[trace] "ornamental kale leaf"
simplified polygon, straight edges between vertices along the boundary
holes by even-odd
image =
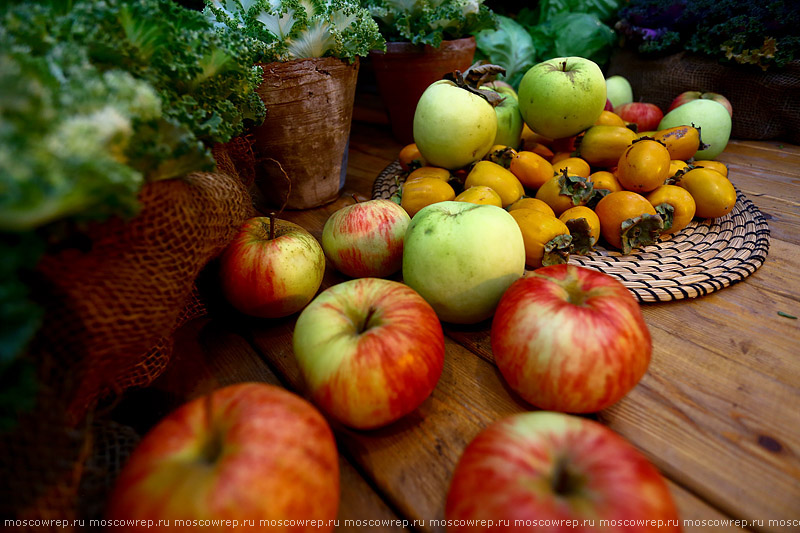
[[[483,4],[483,0],[361,0],[363,4],[377,21],[381,32],[389,42],[408,41],[414,44],[425,44],[438,47],[443,39],[456,39],[468,36],[478,31],[496,28],[498,23],[492,10]]]
[[[797,33],[797,28],[800,24],[800,13],[794,0],[778,0],[760,3],[731,0],[632,0],[619,11],[619,21],[616,26],[617,30],[642,53],[663,54],[686,50],[716,58],[723,62],[731,62],[756,65],[764,70],[773,67],[780,67],[800,56],[800,37]]]
[[[371,49],[385,49],[385,42],[379,32],[378,27],[366,9],[362,8],[356,0],[206,0],[205,16],[219,27],[241,32],[259,41],[263,46],[259,61],[268,62],[320,57],[334,57],[353,62],[357,56],[366,56]]]
[[[8,2],[0,6],[0,253],[4,257],[0,271],[0,383],[7,392],[15,375],[29,382],[30,372],[19,366],[19,357],[38,328],[42,310],[29,299],[26,281],[48,243],[57,240],[60,228],[83,221],[133,216],[139,208],[138,195],[144,182],[178,177],[193,171],[214,169],[210,146],[240,133],[251,123],[261,122],[266,111],[255,90],[260,81],[260,69],[252,65],[263,44],[236,32],[217,30],[201,13],[182,8],[168,0],[114,0],[54,2]],[[6,405],[0,406],[0,420],[9,412]],[[0,395],[1,405],[10,397]]]

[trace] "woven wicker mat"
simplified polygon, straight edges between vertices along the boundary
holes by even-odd
[[[744,279],[758,269],[766,259],[769,245],[769,228],[763,215],[754,204],[737,189],[737,202],[732,212],[718,219],[695,220],[677,234],[664,237],[657,243],[627,255],[598,246],[591,254],[585,256],[571,255],[570,263],[601,271],[614,277],[623,283],[640,302],[660,302],[699,297],[714,292]],[[396,192],[405,177],[397,160],[380,173],[373,185],[372,198],[388,198]]]

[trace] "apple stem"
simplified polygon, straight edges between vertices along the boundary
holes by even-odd
[[[269,217],[269,223],[270,221],[269,230],[269,239],[272,240],[275,238],[275,221],[276,213],[274,212],[270,212]]]
[[[360,203],[360,200],[358,198],[356,193],[354,193],[351,195],[354,200],[356,204]]]
[[[551,481],[551,485],[554,493],[563,496],[567,496],[573,494],[576,488],[576,481],[574,477],[569,471],[566,458],[562,457],[559,457],[555,464],[553,475]]]
[[[218,431],[214,429],[213,414],[213,392],[207,395],[204,402],[206,429],[209,436],[201,452],[201,456],[208,464],[214,464],[221,454],[223,446],[222,438]]]
[[[370,322],[376,311],[376,310],[372,305],[369,309],[367,314],[364,320],[360,326],[358,330],[359,334],[363,333],[370,328],[369,327]]]
[[[202,458],[209,464],[215,464],[222,454],[223,448],[223,439],[220,431],[212,428],[210,432],[209,437],[205,444],[204,448],[202,451]]]
[[[562,61],[560,64],[563,72],[567,72],[567,61]]]

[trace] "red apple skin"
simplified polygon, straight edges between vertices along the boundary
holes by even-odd
[[[354,278],[365,277],[387,277],[399,271],[401,267],[405,232],[410,222],[409,214],[399,205],[389,200],[376,199],[343,207],[332,214],[328,219],[323,229],[322,244],[326,256],[337,270],[346,275]]]
[[[227,300],[242,313],[263,318],[275,318],[287,316],[300,310],[314,298],[321,284],[325,270],[325,257],[321,245],[307,230],[292,222],[275,219],[275,238],[270,239],[270,220],[265,217],[255,217],[245,221],[237,235],[223,253],[220,259],[220,274],[222,290]]]
[[[685,91],[674,98],[667,110],[668,112],[690,101],[701,98],[702,92],[700,91]]]
[[[314,403],[341,423],[356,429],[371,429],[387,425],[415,410],[431,394],[439,379],[444,365],[444,338],[440,322],[433,308],[414,290],[399,282],[375,278],[360,278],[335,285],[322,293],[303,310],[296,323],[293,341],[294,352],[312,399]]]
[[[732,105],[726,97],[718,93],[711,92],[691,91],[685,91],[676,97],[671,103],[666,113],[690,101],[698,99],[706,99],[713,100],[723,105],[727,109],[730,116],[732,117]]]
[[[606,103],[604,109],[605,110],[614,112],[614,107],[610,100],[606,99]]]
[[[525,400],[542,409],[574,413],[587,413],[599,411],[617,402],[637,384],[648,368],[652,351],[651,337],[637,301],[622,284],[607,274],[569,264],[561,264],[538,269],[530,275],[515,282],[502,297],[494,317],[491,330],[491,345],[497,365],[509,386]]]
[[[641,102],[631,102],[618,107],[614,110],[622,119],[628,122],[636,123],[639,131],[641,132],[657,130],[659,124],[664,115],[660,108],[654,104]]]
[[[468,533],[490,531],[523,532],[533,531],[590,533],[602,530],[608,532],[680,532],[681,528],[676,508],[664,479],[646,458],[624,439],[600,423],[576,416],[544,411],[513,415],[494,423],[481,432],[466,448],[455,469],[446,500],[445,517],[457,527],[448,527],[448,532]],[[485,520],[483,524],[467,525],[469,520]],[[600,520],[609,520],[611,528],[602,526]],[[565,474],[559,484],[557,471]],[[572,521],[554,525],[550,521],[560,521]],[[625,521],[641,521],[637,526]]]
[[[175,530],[175,520],[233,520],[242,528],[245,520],[253,520],[257,527],[261,520],[320,519],[325,526],[321,529],[307,525],[290,531],[332,531],[340,497],[338,454],[332,431],[323,417],[312,405],[298,396],[278,387],[261,383],[243,383],[223,388],[183,405],[156,425],[142,440],[127,461],[110,496],[106,518],[116,520],[169,520],[172,527],[162,527],[163,532]],[[181,531],[229,531],[232,527],[188,527]],[[157,527],[138,527],[118,528],[122,531],[159,531]],[[218,439],[218,454],[212,453],[214,439]]]

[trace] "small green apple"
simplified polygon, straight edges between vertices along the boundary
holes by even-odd
[[[604,109],[606,102],[606,85],[604,76],[597,64],[590,60],[579,57],[562,57],[548,60],[531,67],[521,80],[518,92],[520,109],[525,123],[535,132],[552,139],[557,139],[573,136],[593,125]]]
[[[617,75],[606,78],[607,98],[615,109],[619,106],[633,102],[633,93],[632,88],[628,80],[622,76]]]
[[[725,106],[717,101],[704,99],[697,99],[679,106],[666,114],[658,125],[659,130],[685,125],[693,125],[700,129],[702,142],[708,146],[696,152],[694,158],[699,160],[703,159],[708,160],[713,159],[723,152],[729,140],[732,126],[731,116]]]
[[[451,169],[459,169],[481,159],[490,149],[494,142],[497,130],[497,117],[494,109],[488,101],[480,96],[457,86],[452,80],[439,80],[428,87],[418,101],[414,117],[413,127],[414,141],[422,155],[430,165]]]
[[[522,234],[513,217],[504,209],[491,205],[481,205],[464,202],[446,201],[430,205],[422,209],[413,217],[406,234],[403,256],[403,278],[405,283],[416,291],[433,307],[440,319],[447,322],[467,324],[476,323],[491,317],[501,297],[512,283],[523,275],[525,267],[525,250]]]
[[[493,89],[482,86],[480,90],[493,90],[501,94],[503,97],[499,104],[494,107],[497,118],[497,132],[494,140],[493,145],[501,145],[517,149],[520,143],[523,126],[522,116],[519,110],[519,105],[517,93],[512,88],[500,87]]]

